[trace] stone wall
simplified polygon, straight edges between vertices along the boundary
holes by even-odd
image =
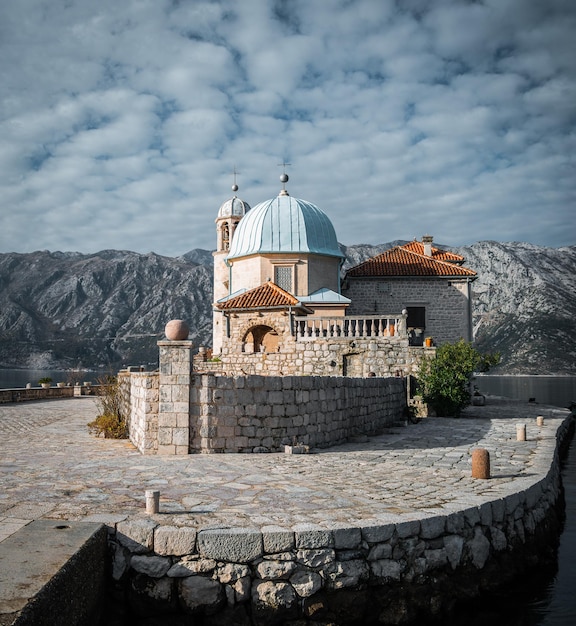
[[[203,374],[193,376],[191,396],[191,452],[269,452],[283,450],[283,446],[295,442],[312,447],[326,447],[344,442],[354,436],[376,434],[401,419],[406,402],[406,392],[403,378],[353,378],[310,376],[240,376],[232,377]]]
[[[187,376],[167,375],[163,377],[161,373],[121,372],[119,378],[125,412],[129,414],[129,436],[133,444],[144,454],[169,454],[282,451],[284,445],[295,443],[315,447],[326,447],[344,442],[354,436],[375,434],[401,419],[406,402],[406,392],[404,378],[375,378],[240,376],[233,377],[211,374],[194,373]]]
[[[465,280],[455,278],[451,280],[443,279],[434,280],[429,277],[420,279],[377,279],[348,277],[342,293],[353,301],[346,315],[359,315],[369,311],[376,313],[391,311],[399,311],[411,306],[420,306],[426,308],[426,336],[431,336],[437,345],[447,342],[457,341],[461,338],[472,342],[472,329],[470,293],[469,294],[470,283]]]
[[[28,401],[29,400],[41,400],[57,398],[63,398],[84,395],[92,395],[96,393],[98,385],[90,385],[82,386],[79,385],[75,386],[62,386],[64,387],[52,386],[47,388],[37,387],[27,388],[5,389],[0,390],[0,404],[4,403]]]
[[[387,337],[321,337],[297,338],[290,333],[288,318],[280,312],[268,312],[256,318],[253,313],[239,313],[231,323],[230,338],[223,345],[221,355],[222,371],[230,375],[243,373],[248,374],[316,376],[346,376],[365,377],[372,373],[379,377],[395,376],[399,371],[403,376],[417,372],[420,361],[425,354],[434,354],[434,349],[425,353],[423,348],[414,349],[408,345],[408,338],[406,334]],[[280,349],[276,352],[253,352],[244,345],[246,335],[257,323],[274,329],[278,335]]]
[[[133,444],[144,454],[156,454],[158,450],[158,421],[159,399],[159,372],[129,372],[123,371],[118,374],[118,379],[122,396],[123,410],[124,415],[129,415],[129,437]]]
[[[533,480],[525,481],[520,490],[506,497],[448,514],[394,523],[327,529],[304,524],[288,529],[274,527],[210,529],[200,530],[189,526],[163,525],[160,515],[117,523],[114,537],[113,577],[124,586],[135,614],[166,613],[176,614],[213,615],[214,623],[275,624],[302,618],[341,624],[378,623],[402,623],[442,611],[458,599],[475,597],[484,589],[493,588],[511,576],[523,574],[529,565],[535,566],[559,532],[556,507],[561,491],[559,455],[557,451],[549,470]],[[569,417],[556,434],[561,442],[568,434]]]

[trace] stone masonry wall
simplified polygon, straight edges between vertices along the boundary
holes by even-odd
[[[193,377],[191,391],[191,452],[267,452],[282,450],[284,445],[296,443],[316,447],[326,447],[343,442],[354,436],[374,434],[400,420],[406,403],[405,380],[398,378],[353,378],[310,376],[241,376],[231,377],[208,374],[198,374]]]
[[[125,410],[129,412],[129,437],[142,454],[175,454],[229,452],[258,452],[282,450],[285,444],[297,443],[314,447],[325,447],[338,444],[354,436],[375,434],[400,419],[406,402],[405,380],[398,378],[374,378],[241,376],[233,377],[210,374],[186,374],[181,381],[175,374],[164,378],[160,373],[121,372],[119,379],[124,399]],[[161,399],[171,398],[170,402]]]
[[[470,304],[467,294],[468,282],[457,279],[449,280],[441,279],[437,280],[425,279],[389,280],[385,282],[381,279],[357,278],[349,277],[343,294],[352,300],[346,315],[361,315],[369,311],[375,314],[382,312],[402,310],[408,306],[422,306],[426,308],[426,336],[432,336],[436,344],[457,341],[461,338],[472,341],[471,331]]]
[[[119,382],[124,404],[123,411],[130,416],[129,423],[129,437],[133,444],[144,454],[156,454],[158,449],[158,420],[159,398],[159,374],[155,372],[135,373],[137,372],[119,372]]]
[[[286,332],[282,332],[282,326],[271,313],[262,317],[258,322],[277,329],[280,336],[280,348],[278,352],[251,353],[224,347],[221,355],[222,371],[230,375],[241,374],[262,374],[276,376],[288,375],[307,376],[356,376],[365,377],[371,372],[380,377],[394,376],[399,370],[403,375],[415,373],[425,352],[423,348],[414,349],[408,346],[408,338],[399,336],[374,338],[358,337],[347,338],[341,337],[301,339],[297,340]],[[242,345],[243,334],[255,321],[248,317],[244,324],[237,324],[233,327],[230,345],[236,347]],[[357,355],[361,365],[356,373],[346,371],[346,360]]]
[[[118,522],[112,539],[114,547],[113,578],[123,583],[136,613],[161,612],[213,616],[219,623],[276,624],[298,619],[317,619],[323,623],[337,619],[338,623],[400,623],[410,617],[437,612],[457,599],[476,596],[481,589],[497,585],[514,570],[517,576],[549,544],[556,529],[552,520],[561,489],[559,452],[543,477],[506,497],[452,513],[402,522],[327,529],[301,523],[293,528],[218,528],[201,530],[185,525],[162,525],[161,515]],[[557,432],[558,443],[567,437],[569,417]]]

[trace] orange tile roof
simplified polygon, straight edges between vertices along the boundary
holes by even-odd
[[[300,304],[299,300],[269,280],[268,282],[264,284],[221,302],[216,304],[217,308],[222,310],[241,309],[255,309],[271,307],[284,307],[295,306]]]
[[[354,277],[401,276],[408,276],[467,277],[474,278],[478,275],[474,271],[458,265],[416,253],[403,246],[396,246],[348,270],[346,276]]]
[[[442,250],[432,246],[431,250],[433,259],[457,263],[460,263],[464,261],[464,257],[460,255],[444,250]],[[401,246],[403,248],[421,255],[424,255],[424,246],[422,242],[415,240]]]

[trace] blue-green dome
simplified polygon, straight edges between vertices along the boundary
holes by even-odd
[[[339,248],[335,230],[328,216],[315,205],[282,193],[279,196],[256,205],[241,219],[235,232],[230,248],[229,259],[264,253],[311,253],[328,256],[343,257]]]

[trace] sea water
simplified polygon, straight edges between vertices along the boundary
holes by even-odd
[[[52,379],[52,384],[55,385],[59,382],[69,383],[73,384],[77,382],[89,382],[93,384],[97,384],[98,380],[106,375],[108,372],[85,370],[53,370],[39,369],[35,370],[25,369],[0,369],[0,389],[10,389],[25,388],[28,383],[33,387],[38,387],[40,378],[48,377]]]
[[[489,395],[502,396],[528,402],[533,401],[540,404],[548,404],[563,407],[569,406],[571,402],[576,402],[576,376],[518,375],[488,375],[478,374],[472,382],[480,392]]]

